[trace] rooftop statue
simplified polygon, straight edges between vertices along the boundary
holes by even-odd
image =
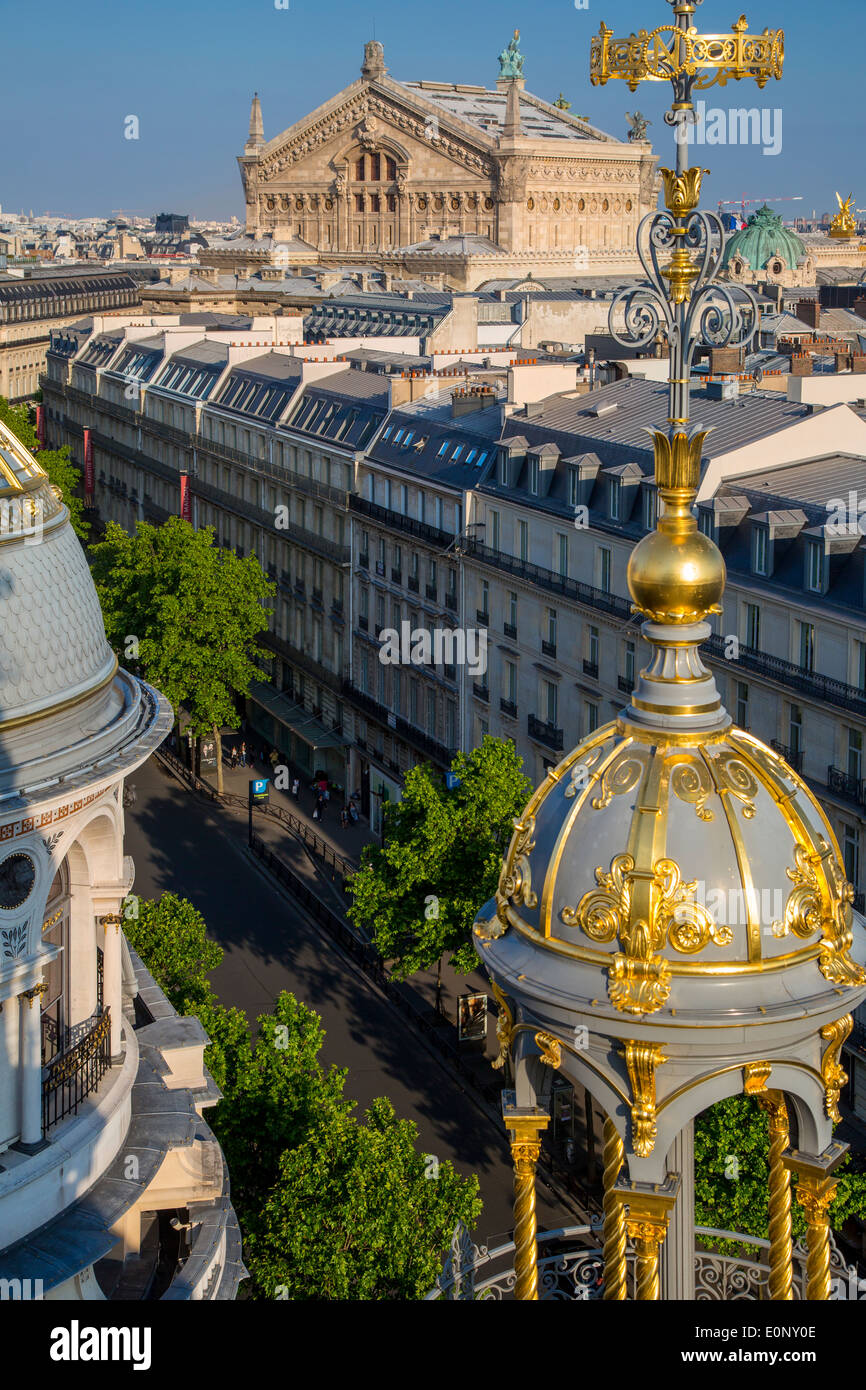
[[[840,194],[836,192],[837,201],[839,205],[839,211],[832,221],[829,232],[831,237],[844,239],[855,235],[857,228],[856,220],[851,211],[853,200],[853,194],[843,200]]]
[[[520,31],[515,29],[513,37],[507,48],[502,51],[499,56],[500,70],[499,77],[504,78],[521,78],[523,74],[523,68],[526,57],[520,53],[519,46]]]
[[[629,125],[628,140],[631,142],[641,142],[647,140],[647,128],[652,122],[645,118],[639,110],[634,113],[626,113],[626,119]]]

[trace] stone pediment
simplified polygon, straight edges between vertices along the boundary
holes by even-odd
[[[370,149],[393,142],[404,148],[418,142],[467,171],[489,178],[495,175],[495,140],[472,128],[387,78],[371,82],[363,80],[355,83],[309,116],[275,137],[264,148],[258,165],[260,181],[268,183],[331,143],[340,149],[353,142]]]

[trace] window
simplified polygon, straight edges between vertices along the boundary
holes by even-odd
[[[419,684],[418,680],[413,678],[409,682],[409,719],[411,723],[417,726],[418,722],[418,696]]]
[[[445,704],[445,738],[446,746],[450,749],[456,748],[457,738],[456,729],[457,725],[456,712],[456,706],[450,701]]]
[[[376,622],[377,632],[383,628],[385,624],[385,600],[383,595],[377,593],[376,600]]]
[[[504,664],[503,696],[511,705],[516,705],[517,685],[517,669],[515,663],[506,660]]]
[[[534,456],[530,456],[528,462],[528,487],[530,492],[534,495],[538,495],[539,473],[539,463],[538,458]]]
[[[755,574],[766,577],[768,573],[769,537],[766,527],[758,526],[754,528],[753,549],[753,570]]]
[[[450,440],[446,440],[440,447],[437,453],[437,458],[443,457],[447,452],[450,446]]]
[[[745,640],[748,647],[760,650],[760,610],[757,604],[747,603],[745,607]]]
[[[701,533],[714,540],[714,522],[713,513],[707,508],[702,507],[698,509],[698,528]]]
[[[518,555],[521,560],[526,561],[528,558],[528,550],[529,546],[528,537],[528,523],[522,520],[518,520],[517,525]]]
[[[805,670],[810,671],[814,670],[815,646],[814,627],[811,623],[797,622],[799,646],[799,665]]]
[[[859,689],[866,692],[866,642],[855,641],[855,679]]]
[[[860,834],[857,828],[845,825],[843,829],[843,858],[846,878],[858,892],[860,878]]]
[[[655,487],[645,486],[643,490],[643,520],[645,529],[653,530],[657,524],[658,510],[658,496]],[[699,525],[705,513],[701,512],[699,518]]]
[[[482,580],[480,586],[480,597],[479,612],[484,615],[485,621],[489,616],[489,581]]]
[[[587,660],[593,667],[598,668],[599,660],[599,631],[597,627],[593,626],[589,626],[587,633]]]
[[[624,648],[624,680],[630,687],[634,685],[635,675],[635,643],[631,641],[626,641]]]
[[[355,208],[355,212],[363,213],[365,205],[363,194],[356,193],[354,196]]]
[[[747,684],[743,682],[736,682],[736,722],[739,727],[747,730],[749,726],[749,688]]]
[[[500,550],[500,512],[491,510],[489,513],[490,535],[489,543],[491,548],[496,551]]]
[[[847,732],[847,770],[849,777],[859,782],[862,775],[863,747],[863,737],[861,731],[848,727]]]
[[[555,656],[557,640],[557,617],[556,610],[552,608],[547,608],[546,613],[546,641],[548,648],[552,649],[550,654]]]
[[[558,707],[558,687],[554,682],[545,680],[542,683],[542,706],[543,716],[548,724],[555,727],[557,723]]]
[[[611,477],[608,481],[608,506],[609,516],[611,520],[617,521],[621,519],[621,478],[617,477]]]
[[[501,451],[499,458],[499,484],[502,486],[508,486],[508,455],[505,451]]]
[[[579,472],[576,467],[571,466],[568,470],[568,505],[575,509],[579,504],[579,482],[580,484]]]
[[[599,726],[599,708],[597,704],[588,701],[585,706],[586,710],[586,734],[589,735],[595,732]]]
[[[611,552],[609,548],[605,547],[599,547],[599,586],[602,591],[606,593],[610,593],[611,577]]]
[[[792,704],[789,708],[789,745],[792,756],[801,754],[803,748],[802,737],[802,711],[800,705]]]
[[[397,716],[402,713],[401,701],[402,697],[401,678],[401,672],[395,668],[392,673],[392,707],[393,711]]]
[[[812,541],[808,543],[807,552],[807,588],[812,592],[822,592],[824,585],[824,555],[821,543]]]
[[[507,624],[510,628],[513,636],[516,636],[517,624],[518,602],[518,594],[514,591],[509,591],[508,595],[507,620]]]
[[[567,534],[563,533],[557,533],[556,538],[556,570],[559,576],[563,578],[568,578],[568,569],[569,539]]]

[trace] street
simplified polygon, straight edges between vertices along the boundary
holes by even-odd
[[[462,1089],[361,972],[341,954],[328,937],[288,902],[247,854],[245,820],[197,798],[152,760],[134,776],[136,800],[127,811],[126,847],[136,863],[135,893],[148,899],[169,890],[190,899],[206,919],[210,936],[224,948],[225,958],[211,980],[223,1004],[242,1007],[252,1019],[271,1008],[280,990],[289,990],[321,1015],[326,1034],[321,1060],[349,1068],[346,1090],[362,1111],[374,1097],[385,1094],[392,1100],[398,1115],[417,1123],[421,1147],[441,1159],[450,1158],[460,1172],[478,1175],[484,1206],[474,1237],[479,1244],[510,1237],[512,1174],[506,1137]],[[539,1183],[539,1229],[573,1223],[575,1218],[558,1206]],[[283,832],[282,853],[303,863],[302,853]]]

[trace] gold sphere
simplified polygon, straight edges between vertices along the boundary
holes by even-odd
[[[627,572],[628,587],[635,605],[657,622],[684,623],[698,621],[719,604],[725,588],[726,570],[723,557],[714,542],[696,529],[677,535],[658,530],[643,537],[631,554]]]

